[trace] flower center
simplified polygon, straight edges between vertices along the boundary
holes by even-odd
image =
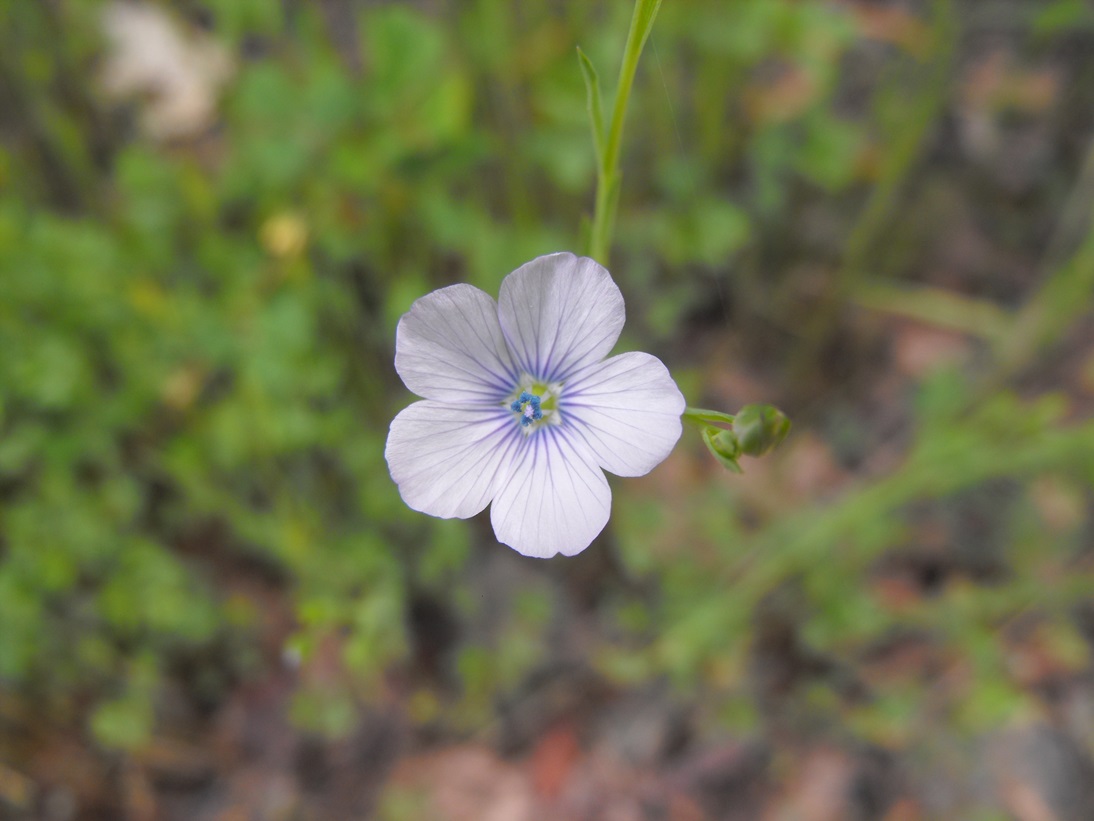
[[[556,425],[562,423],[558,405],[562,387],[560,383],[545,383],[524,374],[513,392],[504,403],[519,421],[522,430],[527,436],[544,424]]]
[[[526,427],[543,418],[541,406],[541,400],[539,396],[523,391],[518,398],[511,403],[510,407],[512,411],[519,413],[522,427]]]

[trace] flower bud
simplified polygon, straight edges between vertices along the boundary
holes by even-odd
[[[736,414],[733,426],[739,449],[739,453],[755,457],[763,455],[776,447],[788,434],[791,424],[786,415],[771,405],[747,405]]]

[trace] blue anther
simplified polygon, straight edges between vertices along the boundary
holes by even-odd
[[[539,397],[524,390],[518,398],[511,403],[511,410],[521,414],[521,423],[522,427],[526,427],[536,421],[542,419],[541,401]]]

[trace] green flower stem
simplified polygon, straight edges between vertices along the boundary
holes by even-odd
[[[595,208],[590,237],[590,255],[603,265],[608,266],[610,247],[615,224],[621,179],[619,168],[619,159],[625,115],[639,59],[662,0],[636,0],[634,11],[623,57],[608,135],[599,159]]]
[[[712,425],[732,425],[735,418],[733,415],[713,410],[687,407],[682,416],[683,421],[685,421],[700,428],[705,428]]]

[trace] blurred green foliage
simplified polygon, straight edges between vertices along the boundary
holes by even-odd
[[[237,61],[215,125],[192,139],[159,143],[139,130],[135,110],[145,103],[108,101],[93,79],[102,54],[97,2],[9,3],[0,7],[0,65],[6,77],[0,167],[0,683],[62,708],[92,703],[88,727],[105,746],[137,749],[153,734],[163,683],[183,665],[202,666],[212,696],[262,661],[255,639],[266,616],[248,587],[256,577],[291,593],[296,618],[288,655],[310,660],[333,635],[352,687],[320,682],[300,694],[298,720],[336,734],[407,650],[406,616],[410,592],[425,588],[472,613],[468,562],[480,533],[472,524],[434,521],[404,508],[382,460],[388,420],[409,400],[391,368],[395,322],[418,295],[457,280],[494,292],[504,274],[537,254],[577,246],[579,218],[589,213],[595,169],[576,43],[606,78],[618,63],[630,10],[628,3],[519,4],[477,0],[428,15],[411,4],[319,5],[271,0],[206,0],[161,6],[225,42]],[[804,643],[853,664],[885,638],[907,630],[935,635],[967,665],[950,706],[958,726],[988,727],[1020,712],[1027,697],[1007,672],[998,627],[1034,606],[1074,665],[1088,660],[1069,618],[1094,581],[1077,556],[1091,521],[1048,530],[1025,492],[1045,477],[1086,503],[1094,476],[1094,424],[1068,420],[1065,401],[1051,395],[1017,397],[1005,380],[1065,331],[1043,318],[1044,305],[1065,293],[1069,320],[1090,300],[1086,244],[1026,306],[1020,338],[1001,333],[998,310],[983,343],[984,385],[953,370],[938,370],[915,389],[907,455],[898,467],[796,511],[772,503],[759,518],[722,482],[699,483],[683,509],[667,509],[620,485],[612,527],[627,571],[658,582],[656,603],[619,594],[608,608],[596,665],[622,683],[669,676],[682,688],[710,693],[725,725],[754,725],[745,656],[767,597],[789,588]],[[840,96],[840,71],[862,28],[847,8],[813,0],[665,3],[638,77],[623,154],[623,190],[612,266],[628,300],[629,332],[670,353],[684,348],[686,324],[719,308],[757,342],[743,352],[782,374],[797,431],[825,420],[795,388],[795,373],[815,373],[849,302],[909,314],[877,275],[908,279],[910,245],[885,234],[949,94],[956,22],[946,1],[887,45],[876,80],[850,104]],[[965,580],[904,608],[889,607],[869,579],[879,558],[911,541],[918,517],[940,515],[1002,481],[1016,503],[998,507],[993,547],[1008,571],[988,584]],[[529,589],[490,646],[464,646],[456,665],[467,723],[485,720],[490,702],[538,664],[554,599]],[[936,705],[906,680],[853,703],[820,685],[801,696],[806,713],[839,717],[861,735],[884,742],[913,738]],[[1054,2],[1028,23],[1033,37],[1091,25],[1083,3]],[[944,300],[938,322],[976,332],[985,305]],[[822,202],[831,216],[820,235],[798,236],[801,215]],[[828,295],[814,300],[801,258],[828,271]],[[676,355],[681,383],[703,392],[702,376]],[[930,320],[931,295],[910,302]],[[422,720],[435,718],[436,704],[419,702]]]

